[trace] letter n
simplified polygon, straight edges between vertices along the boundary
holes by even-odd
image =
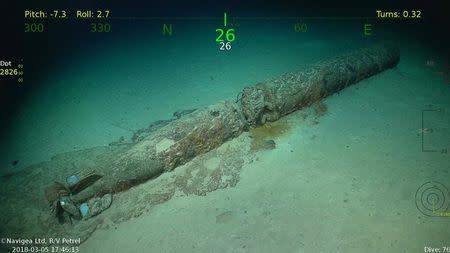
[[[172,34],[172,24],[166,25],[168,24],[163,24],[163,28],[162,31],[163,35],[169,34],[167,35],[171,36]]]

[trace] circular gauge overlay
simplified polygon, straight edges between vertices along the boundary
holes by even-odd
[[[416,205],[420,212],[427,216],[441,216],[440,214],[447,212],[450,205],[450,193],[446,186],[441,183],[434,181],[430,181],[421,185],[417,190],[415,196],[415,201]]]

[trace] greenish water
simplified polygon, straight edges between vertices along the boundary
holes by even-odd
[[[276,150],[258,153],[255,162],[244,168],[238,186],[212,193],[202,197],[194,196],[175,198],[130,222],[117,225],[118,229],[105,228],[82,246],[85,252],[92,252],[105,240],[114,241],[103,250],[131,248],[138,251],[146,247],[163,252],[178,252],[182,248],[190,252],[210,252],[214,249],[225,252],[311,252],[318,248],[320,252],[378,252],[398,252],[405,248],[417,250],[429,243],[440,247],[448,238],[448,221],[424,217],[415,206],[414,194],[419,186],[428,181],[438,181],[448,186],[449,155],[442,151],[450,148],[450,86],[444,70],[448,65],[448,49],[441,34],[431,32],[432,21],[407,21],[403,22],[356,19],[268,19],[234,18],[230,11],[229,27],[235,28],[236,37],[231,50],[219,51],[216,28],[223,26],[222,19],[152,20],[110,20],[112,31],[106,34],[91,34],[86,23],[68,22],[70,26],[48,24],[49,34],[26,34],[25,55],[28,78],[14,103],[7,107],[0,156],[0,174],[15,173],[62,153],[107,145],[122,138],[129,140],[134,132],[157,120],[172,118],[174,111],[203,107],[224,100],[234,100],[243,88],[326,59],[384,40],[394,41],[401,48],[401,59],[398,66],[362,81],[324,100],[328,111],[313,125],[292,124],[289,134],[275,138]],[[294,16],[288,11],[271,13],[269,8],[265,13],[238,11],[240,17],[271,16]],[[145,243],[132,245],[117,238],[126,235],[132,239],[139,236]],[[163,36],[161,32],[163,23],[173,24],[172,36]],[[363,25],[373,23],[373,35],[363,35]],[[295,32],[295,23],[307,24],[306,32]],[[205,239],[209,235],[224,239],[222,243]],[[301,114],[295,114],[287,117],[297,124]],[[423,110],[431,111],[422,126]],[[423,152],[423,145],[439,152]],[[142,238],[141,234],[152,234],[151,238]],[[172,218],[160,218],[168,212]],[[175,239],[166,240],[169,232]],[[211,15],[221,16],[221,10]],[[364,15],[356,11],[355,16]],[[169,231],[173,226],[177,232]]]

